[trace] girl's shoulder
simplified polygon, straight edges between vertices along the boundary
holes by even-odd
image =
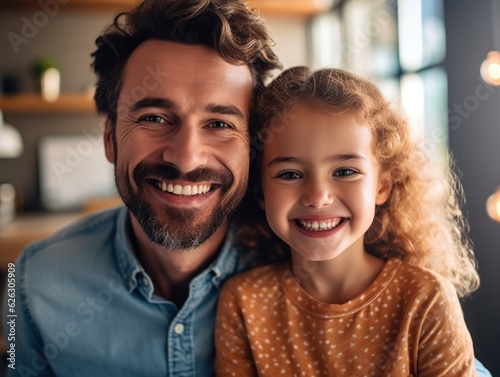
[[[405,297],[417,295],[434,294],[438,293],[447,296],[458,296],[453,285],[448,279],[434,271],[424,267],[415,265],[407,262],[401,262],[401,264],[397,274],[394,280],[395,285],[401,292],[405,292]]]
[[[256,294],[272,290],[278,288],[280,284],[280,279],[284,278],[289,272],[288,265],[289,261],[285,263],[271,264],[257,267],[244,272],[239,273],[229,278],[224,284],[223,289],[227,291],[236,292],[254,293]]]

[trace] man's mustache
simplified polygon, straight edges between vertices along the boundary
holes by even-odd
[[[205,167],[199,168],[183,174],[175,165],[167,163],[157,164],[159,163],[149,163],[142,161],[135,168],[133,174],[134,181],[138,183],[149,177],[153,177],[157,179],[166,181],[171,180],[180,180],[193,183],[208,182],[216,183],[224,187],[228,187],[232,185],[234,180],[231,172],[227,169],[221,170]]]

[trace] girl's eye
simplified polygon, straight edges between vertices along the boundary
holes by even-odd
[[[166,123],[165,119],[160,116],[156,115],[147,115],[145,116],[140,118],[140,121],[143,121],[151,123]]]
[[[349,177],[358,173],[358,172],[352,169],[347,168],[343,168],[336,171],[335,171],[333,175],[336,176],[345,177]]]
[[[296,172],[284,172],[277,175],[277,178],[281,178],[285,180],[294,180],[302,178],[300,174]]]

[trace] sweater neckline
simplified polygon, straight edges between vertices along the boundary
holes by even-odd
[[[322,302],[313,297],[303,289],[294,276],[289,263],[281,265],[279,276],[283,277],[280,281],[282,288],[289,299],[301,310],[312,316],[323,318],[332,318],[348,316],[363,309],[377,299],[395,277],[398,270],[402,263],[400,259],[392,258],[385,263],[383,268],[375,279],[365,291],[344,304],[332,304]]]

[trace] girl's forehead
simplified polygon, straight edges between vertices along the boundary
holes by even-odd
[[[275,122],[269,125],[264,138],[264,149],[273,153],[289,153],[317,155],[321,154],[338,153],[346,154],[353,153],[369,153],[374,149],[371,130],[357,119],[351,112],[341,112],[337,113],[325,112],[317,107],[306,105],[299,105],[289,111],[286,117],[277,118]]]
[[[268,124],[267,128],[272,131],[281,130],[293,130],[297,131],[301,129],[309,130],[310,132],[314,132],[314,125],[317,124],[331,125],[333,127],[340,125],[346,125],[360,127],[371,128],[361,115],[350,109],[345,109],[338,107],[329,106],[325,104],[308,101],[302,101],[297,103],[285,110],[275,115]]]

